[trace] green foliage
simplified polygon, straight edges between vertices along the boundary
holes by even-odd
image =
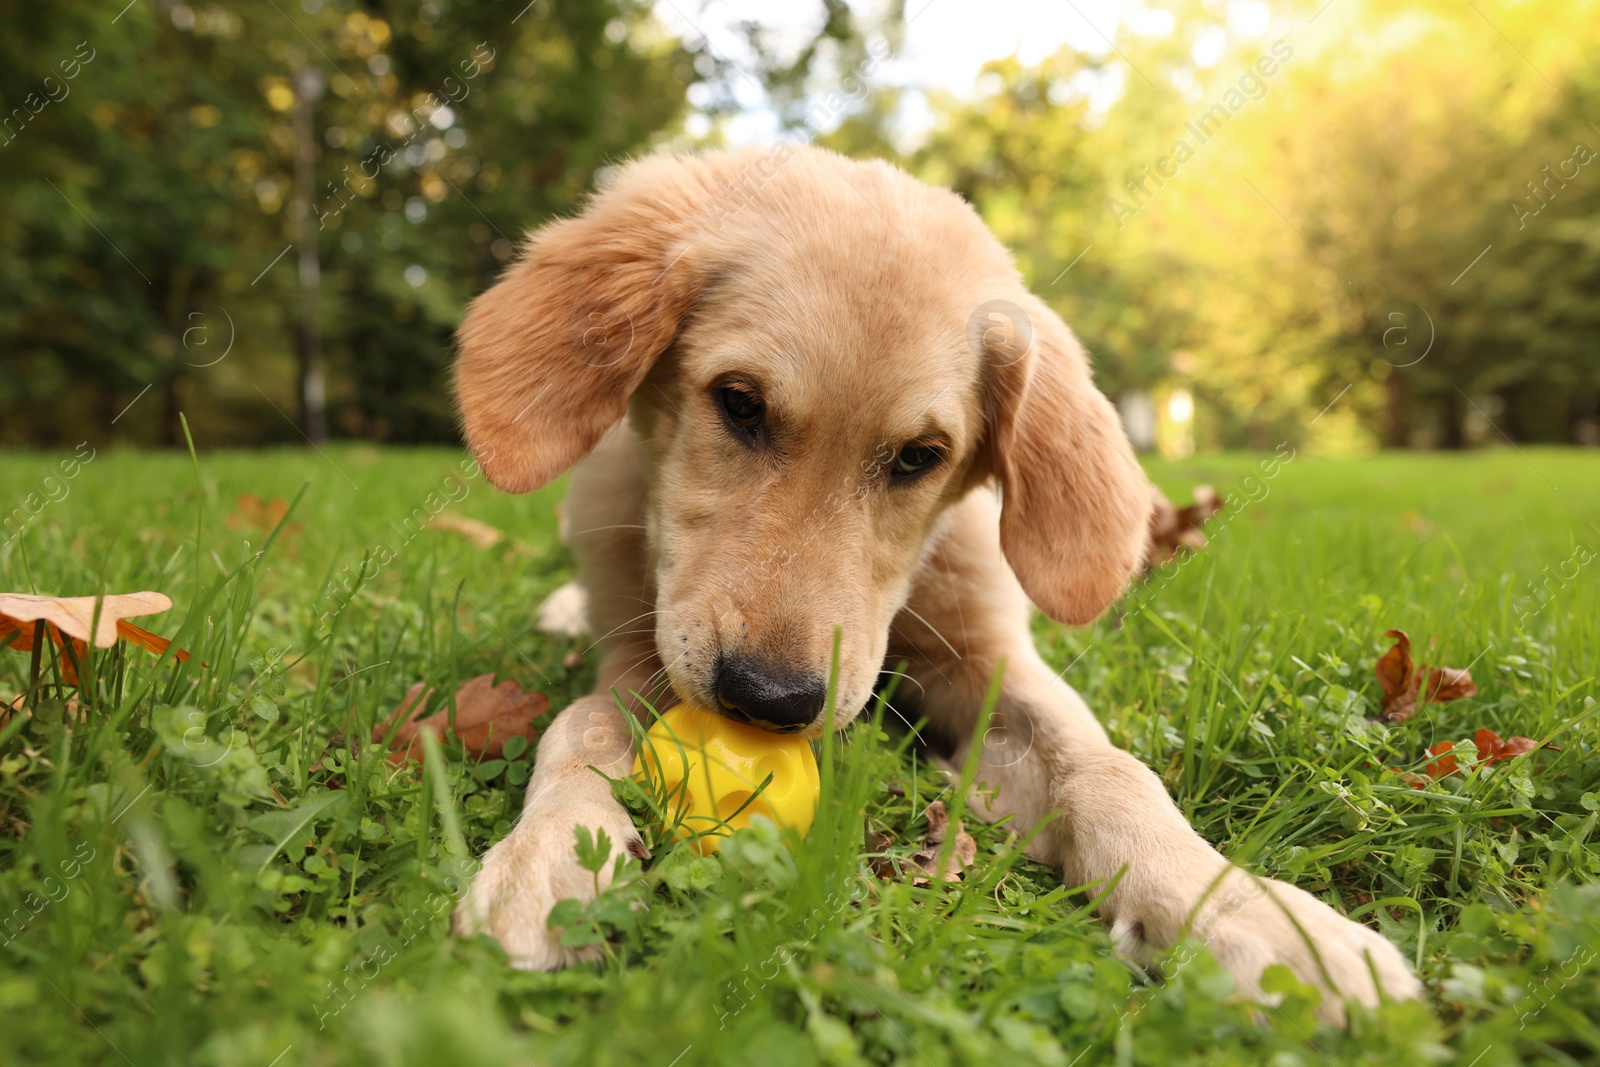
[[[559,486],[523,498],[486,493],[474,478],[458,509],[511,534],[490,550],[426,526],[403,543],[395,528],[460,465],[453,453],[335,446],[326,452],[188,457],[106,452],[80,472],[74,491],[0,551],[0,588],[65,593],[161,588],[178,606],[146,623],[193,653],[186,664],[133,649],[93,652],[84,707],[0,724],[0,1058],[9,1063],[260,1063],[281,1062],[706,1063],[1433,1063],[1583,1062],[1600,1052],[1600,897],[1594,783],[1600,775],[1594,681],[1600,662],[1597,586],[1584,575],[1539,601],[1526,590],[1600,518],[1592,463],[1547,449],[1461,461],[1390,456],[1348,465],[1298,457],[1217,532],[1206,552],[1151,579],[1120,614],[1077,632],[1040,622],[1037,637],[1118,741],[1155,767],[1200,833],[1255,869],[1292,880],[1381,928],[1419,966],[1430,1000],[1358,1014],[1348,1034],[1315,1025],[1310,992],[1271,974],[1284,1003],[1265,1012],[1242,1002],[1206,953],[1181,947],[1149,976],[1116,958],[1089,899],[1017,852],[1028,827],[973,825],[980,856],[966,883],[946,890],[873,879],[863,858],[862,818],[907,850],[926,832],[921,812],[949,786],[902,734],[868,720],[828,743],[825,794],[811,836],[793,851],[761,822],[710,857],[656,840],[647,865],[628,857],[593,904],[565,904],[555,917],[570,942],[604,945],[604,962],[551,975],[514,971],[490,941],[451,939],[448,919],[475,856],[510,829],[533,751],[512,749],[492,775],[452,744],[429,746],[427,771],[390,765],[370,734],[418,680],[447,691],[485,670],[519,678],[563,707],[592,684],[592,668],[563,665],[587,644],[535,632],[532,606],[571,575],[551,511]],[[1371,668],[1388,626],[1406,627],[1430,662],[1470,664],[1483,692],[1390,727],[1369,722],[1379,693]],[[1225,494],[1259,470],[1255,456],[1216,456],[1152,472],[1168,488],[1209,480]],[[290,498],[311,482],[275,538],[224,522],[240,492]],[[1470,736],[1480,725],[1560,745],[1495,767],[1476,767]],[[331,614],[323,588],[381,542],[394,554]],[[1458,740],[1462,771],[1418,791],[1398,772],[1421,773],[1430,744]],[[57,457],[18,455],[0,477],[0,500],[26,491]],[[29,657],[0,650],[0,695],[27,687]],[[610,844],[576,841],[598,878]]]
[[[1586,58],[1600,43],[1600,7],[1591,0],[1463,3],[1421,0],[1400,7],[1361,0],[1277,2],[1265,30],[1242,35],[1231,5],[1174,0],[1169,33],[1119,29],[1115,51],[1101,60],[1065,49],[1033,68],[1005,58],[988,63],[975,100],[935,100],[936,127],[928,141],[901,161],[918,175],[962,193],[1017,256],[1026,279],[1085,340],[1105,391],[1189,389],[1200,403],[1196,436],[1200,446],[1268,448],[1285,439],[1346,452],[1369,444],[1455,446],[1501,440],[1600,442],[1600,366],[1592,343],[1600,322],[1600,74]],[[854,154],[899,155],[858,121],[824,140]],[[1120,81],[1115,102],[1091,106],[1090,89]]]
[[[407,441],[451,439],[455,425],[446,387],[450,336],[464,303],[508,261],[523,230],[575,205],[597,168],[674,130],[697,58],[632,2],[465,4],[424,0],[387,4],[249,0],[242,4],[161,4],[73,6],[0,3],[0,104],[28,120],[1,133],[0,320],[8,371],[0,385],[0,438],[15,443],[105,440],[112,421],[148,383],[155,386],[115,427],[127,439],[177,443],[179,404],[209,433],[237,441],[300,439],[283,415],[300,418],[293,340],[299,324],[296,252],[282,256],[307,209],[316,216],[331,419],[336,433]],[[294,195],[293,85],[303,69],[323,85],[314,107],[315,198],[307,207]],[[51,76],[59,99],[32,115],[25,102]],[[58,65],[89,55],[69,81]]]
[[[752,29],[756,69],[739,71],[695,33],[682,40],[636,0],[463,2],[459,0],[268,0],[42,5],[0,0],[0,277],[0,443],[181,442],[178,408],[213,441],[300,441],[301,405],[295,342],[302,318],[296,239],[302,217],[316,218],[317,305],[327,362],[329,420],[333,435],[408,442],[456,440],[448,380],[451,338],[464,306],[509,263],[524,232],[575,208],[602,169],[660,144],[687,144],[681,128],[691,85],[712,115],[733,108],[732,81],[754,78],[785,108],[824,57],[846,61],[865,47],[849,9],[833,3],[813,41],[788,61]],[[313,193],[308,204],[296,196],[293,112],[302,75],[312,78]]]

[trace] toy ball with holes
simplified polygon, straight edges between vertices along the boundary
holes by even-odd
[[[820,790],[819,770],[809,742],[792,735],[781,735],[733,721],[693,705],[682,704],[662,714],[651,727],[635,766],[635,776],[652,794],[665,800],[664,820],[679,840],[696,836],[691,845],[703,856],[717,851],[725,835],[748,826],[757,814],[804,837],[812,825]]]

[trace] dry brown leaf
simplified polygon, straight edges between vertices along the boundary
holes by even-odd
[[[964,830],[961,821],[956,821],[952,827],[947,808],[942,801],[933,801],[923,813],[929,827],[924,837],[923,847],[907,856],[898,866],[886,853],[893,840],[892,835],[879,831],[869,831],[866,836],[869,867],[879,879],[892,879],[904,875],[913,886],[926,886],[937,880],[946,882],[960,880],[976,858],[977,846],[974,838]],[[936,873],[941,852],[953,828],[953,835],[942,874]]]
[[[952,852],[952,858],[958,866],[963,871],[975,862],[977,854],[976,840],[969,834],[963,830],[957,834]]]
[[[928,830],[925,836],[925,843],[931,845],[942,843],[948,831],[949,818],[946,806],[941,800],[934,800],[927,808],[924,813],[924,817],[928,825]]]
[[[1444,667],[1429,667],[1423,702],[1439,702],[1464,698],[1478,695],[1478,690],[1467,670]]]
[[[276,497],[267,502],[251,491],[237,497],[235,510],[226,519],[229,526],[235,530],[254,529],[270,531],[278,527],[287,514],[289,505],[282,497]],[[301,523],[291,523],[282,531],[285,537],[291,536],[303,528]]]
[[[1478,764],[1490,766],[1542,748],[1560,752],[1560,747],[1548,743],[1541,745],[1533,739],[1516,735],[1503,741],[1496,732],[1487,728],[1480,728],[1474,735]],[[1424,767],[1426,777],[1412,774],[1405,774],[1406,783],[1417,789],[1425,789],[1430,780],[1438,780],[1456,772],[1458,768],[1458,760],[1454,753],[1454,742],[1444,741],[1429,747],[1427,753],[1432,759]],[[1389,768],[1397,774],[1403,774],[1400,768]]]
[[[1396,704],[1409,693],[1411,702],[1406,705],[1404,717],[1408,716],[1415,700],[1415,671],[1410,652],[1410,638],[1403,630],[1388,630],[1386,636],[1396,639],[1396,644],[1379,657],[1375,665],[1375,672],[1383,694],[1382,707],[1386,715],[1392,712]]]
[[[433,518],[428,525],[433,528],[459,534],[479,549],[489,549],[504,540],[505,534],[499,529],[481,521],[448,513],[442,513]]]
[[[1203,531],[1204,523],[1221,509],[1221,500],[1210,485],[1199,485],[1194,488],[1194,503],[1178,509],[1158,490],[1153,490],[1154,505],[1150,519],[1150,540],[1146,565],[1150,570],[1186,552],[1197,552],[1207,544]]]
[[[1561,751],[1559,747],[1547,743],[1541,746],[1536,740],[1516,735],[1503,741],[1495,731],[1482,727],[1475,734],[1474,739],[1478,752],[1479,761],[1491,765],[1526,754],[1540,748]]]
[[[1425,770],[1429,779],[1436,780],[1454,772],[1457,768],[1457,757],[1453,754],[1454,742],[1444,741],[1435,744],[1428,749],[1428,754],[1434,758],[1426,765]]]
[[[95,634],[97,647],[110,647],[121,637],[160,656],[172,644],[169,640],[125,620],[129,616],[138,616],[169,610],[172,602],[163,594],[145,591],[140,593],[75,598],[43,597],[25,594],[0,594],[0,645],[18,651],[33,652],[38,623],[43,621],[48,638],[63,653],[59,660],[63,681],[71,685],[78,684],[77,665],[83,662],[87,653],[87,642],[97,598],[103,603]],[[190,657],[186,650],[176,649],[174,657],[185,662]]]
[[[949,882],[962,879],[966,868],[974,862],[976,857],[976,843],[974,838],[963,830],[958,830],[951,844],[942,875],[935,877],[935,871],[943,844],[929,846],[910,855],[906,862],[909,871],[914,872],[910,880],[912,885],[921,886],[928,885],[934,880]]]
[[[872,830],[868,828],[863,836],[869,866],[875,877],[882,879],[891,879],[896,876],[892,859],[885,854],[895,841],[893,835],[885,831]]]
[[[173,606],[170,598],[158,592],[143,591],[135,593],[107,595],[103,597],[49,597],[24,594],[0,594],[0,615],[18,623],[46,621],[68,636],[84,641],[90,639],[90,628],[94,627],[94,645],[104,648],[112,647],[119,635],[118,622],[124,619],[167,611]],[[94,621],[97,600],[101,604],[98,624]]]
[[[524,693],[517,681],[509,679],[495,686],[493,674],[483,674],[465,683],[456,694],[455,733],[462,741],[468,755],[477,758],[500,758],[505,741],[514,735],[521,735],[531,742],[537,737],[532,722],[548,710],[549,700],[541,693]],[[391,763],[422,758],[423,748],[420,735],[425,730],[441,741],[448,726],[449,707],[422,718],[417,717],[426,706],[434,690],[419,682],[411,687],[394,714],[373,729],[373,743],[383,743],[396,722],[401,723],[392,743]]]
[[[1418,703],[1441,702],[1475,696],[1478,690],[1466,669],[1417,665],[1412,660],[1410,638],[1403,630],[1386,630],[1386,636],[1394,638],[1397,643],[1376,660],[1375,670],[1382,692],[1380,721],[1397,722],[1407,720],[1415,713]]]
[[[1427,537],[1431,535],[1433,528],[1433,524],[1419,513],[1413,510],[1407,510],[1401,517],[1403,525],[1411,532],[1421,537]]]

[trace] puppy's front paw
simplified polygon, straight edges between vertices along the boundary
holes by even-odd
[[[1378,1003],[1379,993],[1392,1000],[1418,997],[1423,989],[1396,947],[1376,931],[1342,916],[1311,894],[1283,882],[1256,877],[1232,867],[1218,885],[1209,880],[1188,906],[1190,939],[1205,944],[1248,996],[1265,1003],[1274,999],[1260,989],[1261,972],[1273,964],[1286,966],[1301,981],[1324,991],[1318,1015],[1331,1022],[1344,1023],[1346,999],[1372,1007]],[[1151,956],[1149,944],[1138,945],[1146,925],[1132,917],[1119,917],[1113,932],[1135,955]],[[1171,922],[1169,911],[1150,925],[1160,928]],[[1204,894],[1204,900],[1195,908],[1195,899]]]
[[[1419,997],[1422,987],[1395,946],[1375,930],[1344,917],[1311,894],[1285,883],[1233,871],[1201,908],[1200,920],[1193,925],[1197,936],[1208,939],[1214,954],[1255,998],[1262,998],[1259,982],[1263,969],[1274,964],[1286,965],[1298,979],[1325,991],[1319,1014],[1330,1021],[1344,1022],[1344,1001],[1353,1000],[1369,1007],[1378,1004],[1380,992],[1391,1000]]]
[[[625,809],[608,798],[606,803],[549,809],[529,808],[511,833],[485,853],[482,864],[454,914],[453,930],[463,937],[485,932],[503,946],[515,967],[533,970],[552,970],[599,957],[603,949],[598,944],[574,948],[561,945],[560,931],[548,928],[549,914],[559,901],[572,898],[587,903],[611,881],[616,858],[625,851],[641,859],[648,854]],[[611,856],[599,876],[579,866],[575,843],[575,827],[605,832],[611,843]]]

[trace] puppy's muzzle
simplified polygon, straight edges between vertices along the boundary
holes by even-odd
[[[715,676],[715,689],[721,714],[735,721],[751,724],[773,732],[790,733],[805,729],[821,715],[826,699],[827,683],[823,676],[788,670],[748,655],[724,654],[718,657]]]

